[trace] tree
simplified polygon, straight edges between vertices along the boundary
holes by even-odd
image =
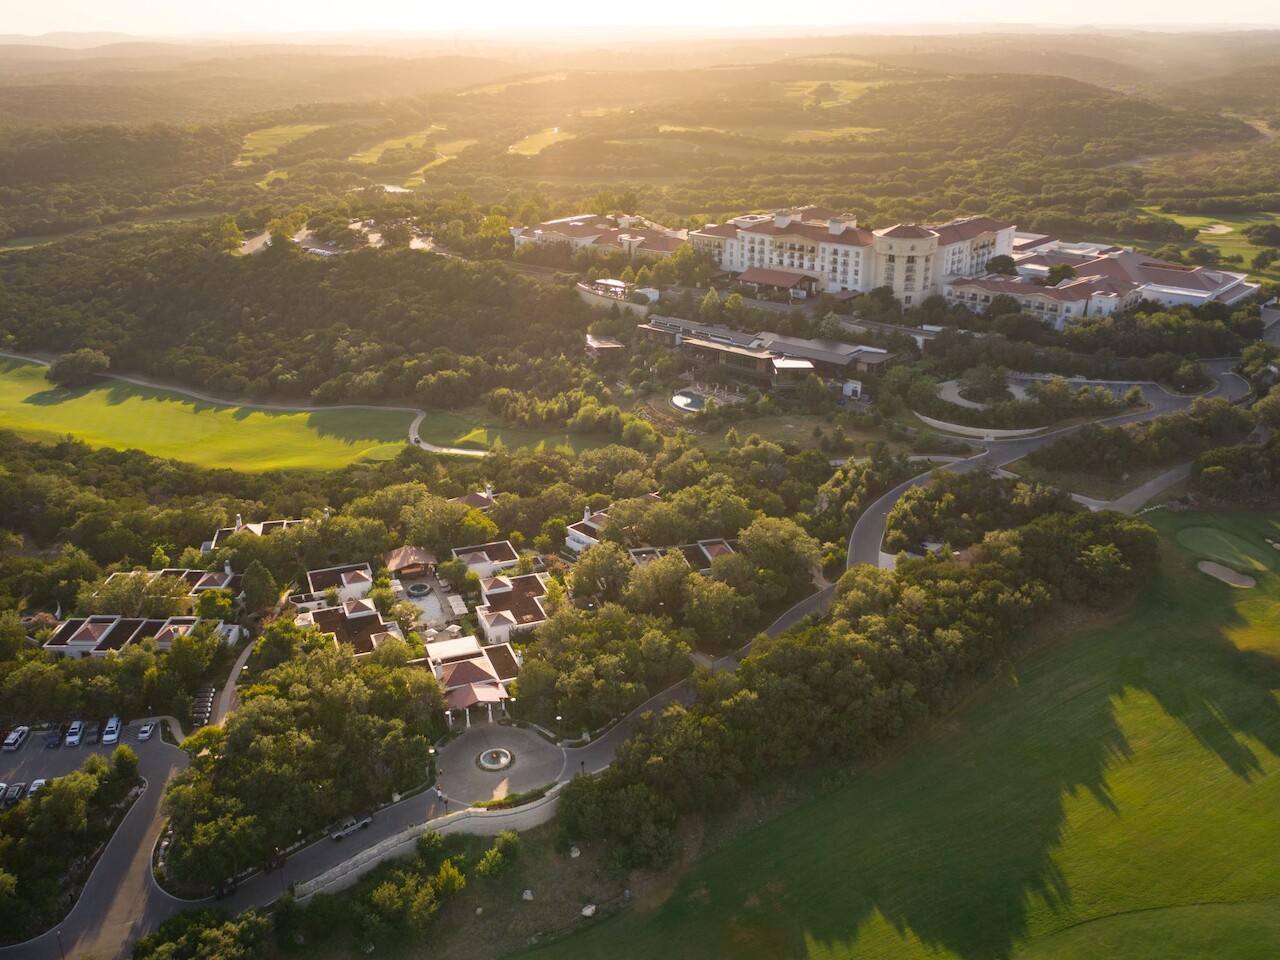
[[[393,223],[381,228],[380,233],[385,247],[389,249],[400,249],[409,247],[413,238],[412,230],[407,224],[399,223]]]
[[[1077,275],[1075,268],[1069,264],[1065,263],[1051,265],[1047,272],[1046,279],[1048,286],[1055,286],[1069,279],[1074,279]]]
[[[46,373],[46,377],[50,382],[63,387],[74,387],[85,386],[94,382],[110,368],[110,359],[104,351],[88,348],[83,348],[66,353],[54,360]]]
[[[574,597],[581,601],[591,597],[603,601],[617,600],[626,589],[636,568],[629,554],[618,544],[606,541],[589,547],[581,553],[570,574],[570,589]]]
[[[234,604],[230,590],[226,589],[202,590],[197,598],[196,609],[197,615],[203,619],[226,622],[231,620],[234,614]]]
[[[634,610],[677,618],[681,611],[685,580],[694,575],[683,555],[678,551],[672,551],[639,567],[632,572],[625,594],[625,600],[628,607]]]
[[[244,593],[246,610],[250,613],[259,613],[275,605],[279,599],[280,591],[272,574],[260,561],[254,560],[248,566],[242,579],[242,589]]]
[[[189,586],[183,578],[169,575],[155,576],[144,573],[119,574],[103,580],[83,583],[77,596],[77,609],[86,615],[112,613],[127,617],[165,619],[185,613],[189,602]]]
[[[989,273],[1002,275],[1013,276],[1017,274],[1016,266],[1012,257],[1008,255],[997,255],[989,259],[987,266],[987,270]]]
[[[708,323],[715,323],[720,319],[722,307],[719,295],[712,287],[703,298],[699,310],[699,316],[702,321]]]
[[[762,594],[771,599],[780,600],[812,589],[814,572],[821,560],[821,551],[818,543],[798,524],[787,518],[759,517],[740,533],[741,548],[762,573]]]
[[[1260,422],[1271,427],[1280,426],[1280,385],[1272,387],[1268,393],[1253,405],[1252,410]]]
[[[726,583],[701,576],[691,576],[684,581],[683,615],[685,624],[696,633],[703,647],[718,650],[726,649],[731,643],[735,629],[742,623],[750,621],[758,615],[754,598],[742,596]]]

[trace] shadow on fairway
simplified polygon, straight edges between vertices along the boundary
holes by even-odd
[[[1117,821],[1138,816],[1177,786],[1170,756],[1142,770],[1126,769],[1135,753],[1117,715],[1123,704],[1157,715],[1139,702],[1145,695],[1186,730],[1219,767],[1206,771],[1194,755],[1177,754],[1187,777],[1231,776],[1251,785],[1280,752],[1280,659],[1268,652],[1238,647],[1229,637],[1247,623],[1239,611],[1240,592],[1200,576],[1188,554],[1167,543],[1164,553],[1166,577],[1152,584],[1124,623],[1065,638],[1014,662],[1019,675],[992,682],[942,730],[915,746],[900,747],[882,766],[735,841],[698,864],[654,914],[630,912],[562,943],[531,951],[532,956],[589,958],[653,956],[666,953],[713,958],[870,958],[935,955],[973,960],[1006,960],[1029,935],[1029,911],[1059,913],[1072,914],[1073,890],[1059,860],[1068,828],[1068,799],[1088,796]],[[1133,865],[1161,881],[1182,876],[1180,840],[1172,835],[1142,841],[1152,862]],[[1280,582],[1272,575],[1261,581],[1247,628],[1256,633],[1273,627],[1276,616],[1264,603],[1280,604]],[[1126,801],[1118,801],[1107,778],[1125,770]],[[1069,808],[1101,828],[1097,809],[1072,803]],[[1098,908],[1095,888],[1085,915]]]

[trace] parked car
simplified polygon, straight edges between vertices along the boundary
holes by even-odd
[[[62,733],[60,729],[56,727],[47,734],[45,742],[46,749],[58,748],[62,743]]]
[[[121,726],[121,722],[118,716],[112,716],[107,722],[102,735],[102,743],[105,745],[113,745],[117,743],[119,739]]]
[[[80,746],[84,731],[84,723],[81,719],[73,721],[68,729],[65,739],[65,746]]]
[[[4,796],[4,806],[8,807],[14,805],[20,801],[27,792],[27,784],[23,781],[9,786],[7,791]]]
[[[338,841],[358,831],[369,827],[372,821],[372,814],[364,813],[354,816],[350,816],[341,821],[331,829],[330,836],[334,841]]]
[[[155,722],[147,722],[140,727],[137,736],[138,742],[143,742],[151,739],[154,734],[156,727]]]
[[[238,882],[233,879],[227,879],[215,886],[214,895],[217,900],[223,899],[235,893],[238,887]]]
[[[8,734],[3,743],[3,751],[8,752],[15,752],[20,749],[25,743],[30,734],[30,727],[23,725],[15,728]]]
[[[28,797],[34,796],[37,792],[47,784],[47,780],[44,778],[33,780],[28,791]]]
[[[100,742],[101,730],[101,724],[98,720],[89,723],[85,729],[84,736],[84,743],[87,745],[96,745]]]

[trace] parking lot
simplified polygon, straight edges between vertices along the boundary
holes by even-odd
[[[37,779],[49,780],[72,772],[80,767],[89,753],[97,753],[108,759],[116,745],[70,746],[62,745],[56,748],[46,748],[45,743],[49,729],[33,729],[22,749],[12,753],[0,752],[0,781],[10,785],[23,782],[28,784]],[[142,721],[122,726],[120,742],[139,752],[146,749],[151,744],[138,742],[137,737]],[[160,740],[158,726],[152,742]]]

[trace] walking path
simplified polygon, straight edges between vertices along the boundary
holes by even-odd
[[[422,439],[419,430],[428,413],[418,408],[390,405],[364,404],[312,405],[297,403],[265,403],[216,397],[166,382],[128,375],[111,373],[103,376],[102,380],[113,380],[148,389],[154,389],[186,396],[201,402],[222,406],[231,406],[263,411],[313,413],[337,410],[367,410],[412,413],[416,415],[409,428],[408,441],[430,452],[454,456],[483,457],[490,451],[465,448],[437,446]],[[46,366],[50,366],[50,360],[41,357],[0,351],[0,357]]]

